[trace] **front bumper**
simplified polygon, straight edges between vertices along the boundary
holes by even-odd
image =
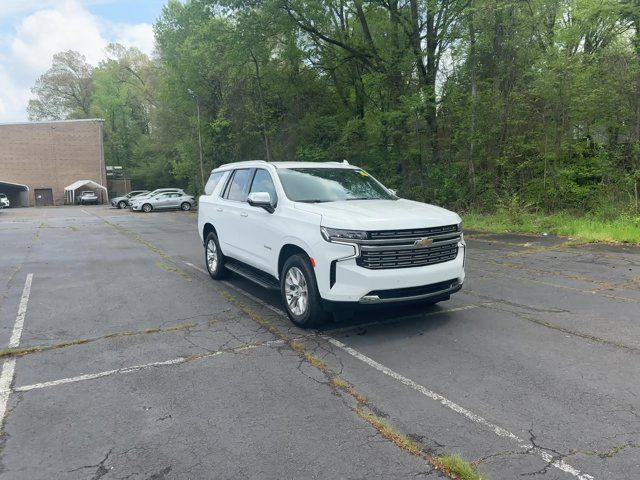
[[[451,261],[418,267],[389,269],[368,269],[357,265],[355,258],[339,261],[334,258],[325,258],[316,269],[318,285],[321,297],[328,302],[346,302],[364,305],[419,301],[445,298],[460,290],[465,279],[465,272],[464,268],[466,248],[465,242],[460,242],[457,257]]]
[[[138,211],[140,211],[142,208],[142,204],[136,204],[134,205],[130,205],[131,210]]]

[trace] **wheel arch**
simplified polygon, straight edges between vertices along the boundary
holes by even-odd
[[[304,254],[307,258],[311,258],[311,256],[304,248],[299,245],[291,243],[285,243],[281,248],[278,257],[277,271],[279,279],[285,263],[288,258],[296,254]]]
[[[203,243],[205,242],[208,235],[212,232],[216,234],[216,236],[218,236],[217,231],[211,222],[206,222],[203,227]]]

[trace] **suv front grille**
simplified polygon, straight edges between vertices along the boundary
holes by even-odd
[[[457,257],[459,248],[458,244],[461,239],[461,233],[457,224],[448,226],[420,229],[369,232],[367,240],[359,241],[361,254],[356,261],[359,266],[369,269],[391,269],[417,267],[437,264],[453,260]],[[426,246],[420,242],[430,242]]]

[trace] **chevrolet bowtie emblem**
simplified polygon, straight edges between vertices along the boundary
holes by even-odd
[[[427,247],[433,244],[433,239],[431,238],[426,237],[415,241],[414,244],[415,247]]]

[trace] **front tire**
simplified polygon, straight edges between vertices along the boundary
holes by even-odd
[[[125,201],[120,201],[117,206],[118,206],[118,209],[125,209],[127,205]]]
[[[225,259],[220,248],[217,236],[214,232],[210,232],[205,239],[205,262],[209,274],[213,279],[218,280],[225,278],[228,274],[228,271],[224,268]]]
[[[142,206],[142,210],[146,213],[147,213],[151,212],[153,208],[151,204],[150,204],[147,203]]]
[[[187,211],[191,210],[191,204],[188,202],[183,202],[180,207],[182,211]]]
[[[297,254],[287,258],[281,273],[281,294],[289,319],[297,326],[303,328],[314,328],[326,322],[329,316],[322,306],[322,301],[318,290],[315,276],[309,258],[305,255]]]

